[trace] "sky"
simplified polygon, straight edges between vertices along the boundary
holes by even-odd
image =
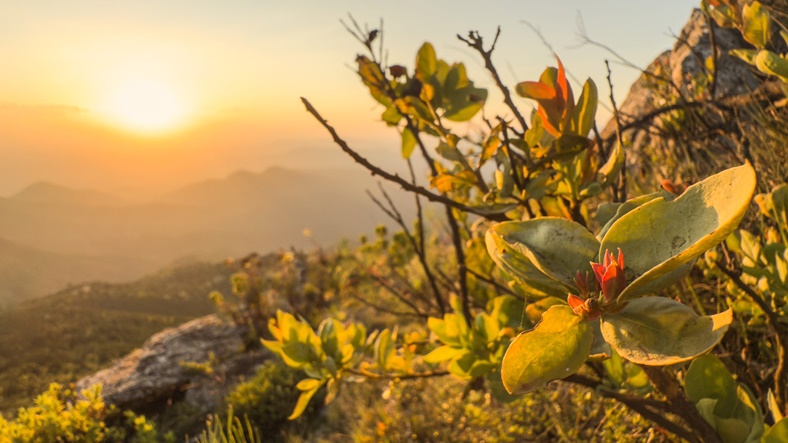
[[[512,88],[518,81],[535,80],[546,66],[555,64],[554,56],[533,28],[537,28],[571,74],[581,82],[590,76],[599,86],[600,98],[609,96],[604,60],[611,59],[615,95],[620,102],[639,72],[615,62],[615,55],[583,42],[582,34],[607,46],[636,66],[646,67],[658,54],[669,48],[699,0],[632,1],[628,0],[531,0],[486,2],[403,0],[396,2],[365,1],[177,0],[96,1],[62,2],[46,0],[32,2],[0,0],[0,59],[4,61],[0,89],[0,196],[8,196],[35,182],[48,181],[75,188],[101,189],[120,194],[151,195],[204,179],[219,178],[241,169],[258,172],[274,164],[297,168],[353,167],[314,119],[305,112],[299,98],[306,97],[356,149],[396,161],[398,135],[380,122],[380,112],[352,70],[355,57],[363,49],[339,23],[351,14],[358,23],[377,29],[382,21],[389,63],[412,66],[416,51],[425,40],[433,44],[440,59],[464,63],[477,86],[494,88],[477,55],[455,37],[476,29],[490,43],[499,25],[502,30],[493,58],[505,82]],[[500,95],[492,91],[488,103],[500,111]],[[518,99],[525,110],[531,105],[524,99]]]

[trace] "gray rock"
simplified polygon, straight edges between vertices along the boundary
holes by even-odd
[[[102,396],[105,402],[126,409],[142,412],[159,409],[175,399],[180,399],[206,412],[211,411],[219,405],[224,392],[239,377],[252,375],[255,368],[269,357],[266,351],[244,352],[247,329],[221,320],[213,314],[186,323],[178,327],[166,329],[152,336],[138,349],[117,361],[110,367],[77,381],[76,388],[80,391],[97,384],[102,384]],[[212,361],[212,371],[208,373],[190,368],[188,363],[203,363]]]
[[[673,48],[657,57],[632,86],[627,96],[618,106],[625,141],[631,143],[627,153],[627,168],[631,177],[637,180],[668,179],[673,180],[708,174],[721,167],[739,162],[731,159],[736,153],[737,146],[720,138],[709,144],[708,151],[696,149],[677,140],[676,131],[687,130],[680,125],[698,124],[684,120],[685,116],[670,112],[654,115],[661,109],[669,105],[731,97],[751,92],[761,84],[761,80],[746,63],[728,54],[731,49],[748,47],[738,30],[721,28],[713,23],[714,39],[718,54],[716,84],[713,97],[705,78],[705,61],[712,53],[709,23],[701,11],[696,9],[680,33]],[[616,121],[611,119],[601,132],[602,146],[608,151],[616,142]],[[709,127],[730,120],[731,116],[704,110],[704,126]]]

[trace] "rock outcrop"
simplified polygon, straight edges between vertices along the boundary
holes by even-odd
[[[174,400],[182,400],[206,412],[211,411],[218,406],[224,392],[238,377],[251,375],[254,371],[269,355],[266,351],[258,350],[253,352],[245,351],[246,328],[222,321],[215,314],[190,321],[178,327],[163,330],[146,341],[143,346],[117,361],[110,367],[78,381],[76,387],[80,390],[98,384],[102,384],[102,395],[105,402],[126,409],[142,412],[159,410]],[[210,363],[210,371],[202,371],[194,367],[204,363]]]
[[[714,23],[711,29],[709,22],[702,12],[696,8],[679,35],[673,48],[657,57],[632,86],[625,100],[619,103],[620,122],[625,130],[623,134],[626,141],[631,143],[627,156],[627,168],[631,176],[675,180],[683,175],[692,175],[685,167],[702,176],[713,172],[716,167],[738,163],[730,157],[737,154],[737,146],[718,138],[707,146],[711,151],[698,150],[673,138],[670,134],[687,128],[680,125],[687,124],[687,113],[680,110],[683,104],[729,98],[749,93],[759,87],[762,81],[747,64],[729,54],[730,49],[748,47],[738,30],[721,28]],[[601,132],[602,143],[608,150],[616,141],[616,122],[612,118]],[[716,80],[711,84],[706,77],[705,62],[716,48],[717,57]],[[704,112],[704,125],[711,127],[731,118],[721,112]],[[666,159],[672,159],[678,164],[669,164]],[[713,138],[713,131],[709,131],[709,138]],[[661,112],[669,106],[674,109]],[[703,106],[695,106],[691,109],[699,109]]]

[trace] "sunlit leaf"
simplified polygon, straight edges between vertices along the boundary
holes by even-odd
[[[464,352],[468,352],[465,349],[452,347],[445,345],[437,348],[432,351],[428,354],[423,357],[423,362],[430,364],[436,364],[456,357]]]
[[[292,413],[288,418],[288,420],[293,420],[297,418],[302,415],[308,405],[310,400],[319,389],[319,385],[318,387],[308,390],[302,392],[299,397]]]
[[[620,143],[616,143],[606,162],[598,170],[602,184],[607,185],[611,185],[617,178],[624,164],[625,157],[624,152],[624,148]]]
[[[757,68],[764,73],[779,77],[784,82],[788,82],[788,61],[773,52],[765,50],[762,50],[755,56],[754,61]]]
[[[713,414],[722,417],[732,417],[738,402],[736,382],[725,366],[715,355],[704,355],[693,360],[689,367],[684,380],[685,390],[689,399],[694,403],[698,403],[702,398],[710,398],[718,400]]]
[[[589,78],[585,83],[580,97],[571,117],[571,128],[574,133],[581,136],[587,136],[593,127],[595,119],[598,101],[597,89],[595,83]]]
[[[597,254],[599,243],[591,233],[579,224],[560,218],[545,217],[521,222],[506,222],[495,225],[488,230],[487,236],[500,239],[505,246],[503,251],[496,250],[489,251],[494,260],[504,262],[513,258],[518,262],[529,262],[544,274],[570,288],[574,288],[574,277],[578,271],[590,270],[590,263]],[[492,244],[496,245],[500,242],[493,241]],[[488,251],[491,244],[488,240]]]
[[[552,380],[563,378],[574,373],[583,365],[590,350],[593,338],[592,330],[588,322],[573,313],[572,309],[567,306],[554,306],[545,312],[540,323],[534,329],[524,332],[517,336],[508,349],[502,363],[501,376],[507,391],[513,394],[526,393],[543,387]]]
[[[731,55],[739,58],[751,65],[755,65],[755,58],[760,51],[753,49],[733,49],[729,51],[730,55]]]
[[[739,224],[749,206],[756,185],[755,172],[748,163],[742,166],[728,169],[691,186],[680,196],[671,201],[659,198],[650,201],[630,211],[614,222],[601,241],[600,254],[606,250],[615,251],[619,248],[625,253],[627,278],[630,283],[619,296],[620,302],[665,286],[680,277],[673,272],[683,267],[687,271],[696,258],[725,239]]]
[[[614,314],[603,315],[601,329],[606,341],[624,358],[635,363],[654,366],[668,365],[690,360],[711,350],[722,338],[732,320],[732,310],[709,316],[699,316],[689,307],[681,303],[662,297],[646,297],[629,301],[622,310]]]
[[[557,94],[556,90],[552,87],[544,83],[531,81],[526,81],[517,84],[515,87],[515,91],[521,96],[527,98],[537,100],[551,100],[556,98]]]
[[[763,48],[770,42],[770,19],[769,14],[762,6],[760,2],[755,1],[749,4],[744,4],[742,11],[743,28],[742,33],[743,37],[757,48]]]
[[[783,443],[788,441],[788,418],[783,418],[776,422],[769,430],[764,436],[762,443]]]
[[[714,412],[718,404],[718,400],[709,398],[703,398],[695,405],[699,413],[715,430],[724,443],[743,443],[747,441],[747,436],[750,430],[750,428],[745,421],[738,418],[725,418],[715,415]]]
[[[416,68],[415,76],[423,82],[425,82],[437,71],[437,58],[433,47],[430,43],[425,42],[418,51],[416,59]]]

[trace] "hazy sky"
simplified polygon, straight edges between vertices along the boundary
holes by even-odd
[[[608,96],[604,59],[613,57],[601,49],[580,43],[581,21],[589,38],[607,45],[638,66],[645,66],[671,44],[699,0],[632,1],[628,0],[531,0],[486,2],[448,1],[229,1],[14,1],[0,0],[0,57],[3,61],[0,89],[0,196],[8,195],[36,181],[46,180],[65,185],[122,191],[132,189],[159,190],[211,177],[221,177],[238,168],[259,171],[274,163],[314,167],[331,162],[350,167],[319,126],[304,111],[298,97],[305,96],[359,149],[397,149],[397,133],[377,122],[380,113],[350,68],[360,47],[338,22],[350,13],[360,22],[376,28],[382,18],[390,62],[411,66],[417,49],[425,40],[433,43],[440,58],[464,62],[477,85],[493,87],[477,56],[454,36],[476,29],[490,42],[499,24],[503,30],[493,58],[510,87],[518,81],[534,80],[554,58],[525,21],[537,26],[571,73],[581,80],[595,78],[602,98]],[[638,72],[613,64],[616,93],[621,101]],[[500,95],[492,94],[491,102],[500,101]],[[288,156],[292,149],[303,157]]]

